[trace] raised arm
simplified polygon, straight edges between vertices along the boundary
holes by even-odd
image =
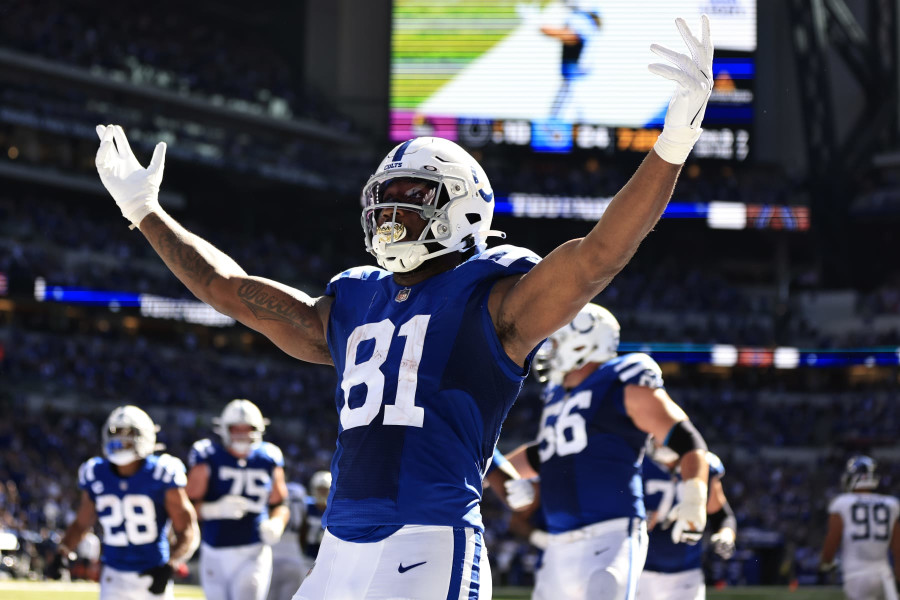
[[[332,364],[325,337],[325,329],[331,305],[331,297],[313,298],[294,288],[263,278],[250,276],[232,259],[205,240],[185,229],[160,207],[157,198],[165,160],[165,143],[158,144],[147,170],[138,163],[120,126],[110,125],[96,128],[101,140],[96,159],[96,163],[101,180],[133,227],[138,227],[168,267],[196,297],[224,314],[263,334],[289,355],[308,362]]]
[[[629,261],[643,239],[656,223],[667,205],[682,165],[701,132],[700,125],[712,87],[712,44],[710,39],[708,17],[702,17],[702,41],[694,38],[683,19],[675,22],[690,51],[691,57],[652,44],[651,50],[674,63],[676,67],[659,64],[650,65],[651,72],[675,81],[676,91],[669,105],[663,130],[653,149],[629,181],[615,196],[601,219],[586,237],[567,241],[551,253],[538,265],[520,279],[504,281],[496,287],[491,299],[490,309],[497,330],[509,356],[520,364],[537,343],[570,321],[583,306],[601,291]]]

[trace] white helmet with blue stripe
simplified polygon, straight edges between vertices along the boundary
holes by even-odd
[[[437,137],[420,137],[401,143],[388,154],[362,190],[363,211],[361,218],[367,250],[375,256],[379,265],[392,272],[406,272],[416,268],[426,260],[453,252],[465,252],[475,247],[481,252],[486,248],[485,239],[493,235],[504,237],[504,233],[490,229],[494,207],[494,195],[486,174],[474,158],[454,142]],[[396,210],[415,211],[427,223],[417,240],[401,240],[406,233],[396,218]],[[403,179],[427,183],[417,189],[415,197],[385,198],[385,192],[392,182]],[[388,209],[390,218],[379,226],[379,214]]]
[[[590,362],[601,363],[607,362],[617,355],[620,335],[620,325],[613,315],[606,309],[596,304],[590,303],[581,309],[571,322],[550,336],[537,353],[534,360],[535,370],[539,379],[559,385],[567,373],[582,367]]]
[[[118,465],[125,465],[147,457],[162,446],[156,444],[156,435],[159,428],[145,411],[133,405],[119,406],[111,412],[106,421],[102,433],[102,445],[103,455],[112,463]]]

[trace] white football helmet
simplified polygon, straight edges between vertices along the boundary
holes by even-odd
[[[678,463],[680,460],[680,455],[676,452],[667,446],[657,446],[653,437],[648,435],[645,445],[645,457],[650,459],[661,465],[667,467],[673,463]]]
[[[315,472],[310,480],[310,489],[311,487],[313,497],[318,504],[325,504],[329,494],[332,483],[332,476],[330,472],[324,470]]]
[[[227,404],[218,418],[213,418],[214,430],[221,438],[224,445],[238,454],[248,454],[253,447],[261,443],[263,434],[270,421],[264,418],[259,408],[249,400],[243,399],[234,399]],[[234,425],[251,425],[250,440],[233,440],[229,428]]]
[[[375,256],[379,265],[392,272],[406,272],[416,268],[425,260],[453,252],[462,252],[474,247],[481,251],[486,248],[485,239],[490,236],[506,236],[501,232],[490,229],[494,207],[494,195],[487,177],[482,168],[468,152],[450,140],[433,137],[420,137],[399,144],[385,158],[363,188],[362,197],[363,210],[361,218],[367,251]],[[385,192],[391,182],[398,179],[414,179],[430,183],[429,191],[414,198],[384,198]],[[417,212],[427,224],[418,240],[399,241],[403,235],[402,225],[396,222],[396,209]],[[391,219],[379,227],[379,214],[384,210],[392,211]]]
[[[590,362],[603,363],[615,357],[619,343],[620,325],[609,311],[598,305],[589,302],[570,323],[551,335],[536,353],[534,361],[535,371],[540,381],[548,381],[560,386],[566,374],[581,367]]]
[[[156,435],[159,428],[147,413],[132,404],[115,408],[106,420],[102,433],[102,447],[103,455],[112,463],[118,465],[125,465],[141,459],[145,458],[161,447],[156,444]]]
[[[842,486],[845,491],[850,492],[857,490],[870,490],[877,489],[881,479],[876,475],[877,465],[876,461],[868,456],[860,455],[855,456],[848,460],[841,480]]]

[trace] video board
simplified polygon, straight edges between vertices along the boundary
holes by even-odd
[[[686,49],[673,22],[682,15],[699,36],[700,14],[709,14],[716,55],[713,65],[715,84],[704,122],[705,131],[694,156],[743,160],[749,152],[753,107],[756,37],[756,0],[546,0],[538,2],[503,0],[395,0],[393,11],[390,134],[395,142],[423,135],[439,135],[472,147],[500,144],[530,146],[538,151],[566,152],[575,148],[602,149],[610,152],[647,151],[658,136],[674,84],[647,71],[649,62],[666,62],[648,50],[652,41],[684,53]]]

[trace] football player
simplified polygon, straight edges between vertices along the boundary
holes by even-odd
[[[227,600],[262,600],[266,597],[272,570],[272,545],[278,542],[289,519],[288,496],[285,480],[283,455],[278,447],[262,439],[268,420],[264,419],[258,407],[247,399],[237,399],[229,402],[213,423],[222,443],[206,439],[195,442],[190,450],[187,494],[197,508],[201,527],[200,579],[206,597]]]
[[[177,566],[190,558],[199,543],[196,514],[185,492],[186,479],[184,463],[169,454],[155,454],[157,427],[147,413],[135,406],[128,405],[114,409],[106,421],[102,433],[102,457],[93,457],[81,465],[78,476],[81,498],[75,519],[68,527],[58,547],[57,563],[63,563],[74,556],[73,549],[98,520],[102,528],[100,600],[124,598],[139,600],[174,599],[173,574]],[[168,536],[170,525],[175,540],[170,544]]]
[[[648,513],[649,544],[647,558],[639,582],[636,597],[640,600],[703,600],[706,596],[705,581],[702,569],[703,545],[678,543],[672,537],[670,529],[671,521],[666,518],[681,499],[681,475],[676,454],[665,446],[659,447],[650,439],[643,467],[645,502]],[[708,515],[708,529],[713,532],[710,539],[716,554],[727,560],[735,553],[736,519],[725,495],[721,480],[725,471],[720,458],[711,452],[706,454],[709,467],[709,492],[706,510]]]
[[[514,509],[533,487],[528,478],[539,476],[542,505],[549,533],[542,565],[537,574],[533,599],[632,598],[648,549],[640,467],[649,433],[663,440],[675,451],[685,479],[682,501],[672,512],[674,540],[696,544],[706,523],[708,469],[705,442],[682,409],[665,393],[660,367],[645,353],[617,355],[620,327],[611,312],[595,304],[587,304],[569,324],[550,336],[538,355],[539,370],[549,380],[537,440],[513,452],[509,458],[524,479],[507,481],[507,496]]]
[[[338,442],[332,461],[333,482],[324,520],[327,529],[315,565],[295,598],[350,597],[490,597],[491,581],[482,538],[481,483],[503,421],[519,391],[537,345],[567,322],[623,268],[666,207],[681,167],[697,139],[712,84],[712,48],[707,17],[702,18],[702,40],[696,39],[681,19],[677,23],[691,56],[653,45],[652,49],[676,65],[651,64],[651,71],[677,84],[660,137],[631,180],[621,189],[590,234],[564,243],[541,262],[532,252],[509,245],[486,249],[486,238],[501,234],[491,229],[495,197],[484,170],[465,150],[448,140],[428,137],[402,142],[387,155],[363,189],[361,222],[366,246],[382,268],[358,267],[335,276],[318,299],[278,282],[248,275],[235,261],[203,239],[187,231],[159,206],[158,195],[163,173],[165,145],[159,143],[147,169],[140,167],[120,126],[97,126],[101,142],[95,159],[100,177],[125,217],[140,230],[174,274],[202,301],[265,335],[288,354],[300,360],[336,366],[335,408],[339,416]]]
[[[310,568],[316,559],[324,534],[323,520],[332,483],[332,474],[328,471],[317,471],[311,478],[309,484],[312,495],[306,498],[305,517],[301,525],[300,536],[300,543]]]
[[[895,582],[900,579],[900,532],[897,525],[900,505],[897,498],[877,493],[879,478],[876,473],[876,462],[868,456],[857,456],[849,459],[841,481],[844,492],[835,498],[829,506],[828,528],[822,551],[820,570],[825,571],[833,569],[837,548],[842,547],[843,589],[847,600],[879,599],[894,600],[898,598]],[[893,573],[888,556],[889,550],[893,555]]]
[[[273,563],[271,582],[267,598],[269,600],[290,600],[293,596],[311,565],[306,559],[302,549],[302,542],[300,538],[302,525],[306,518],[306,510],[307,496],[306,489],[302,484],[295,482],[288,482],[287,487],[290,516],[287,526],[280,540],[272,547]]]

